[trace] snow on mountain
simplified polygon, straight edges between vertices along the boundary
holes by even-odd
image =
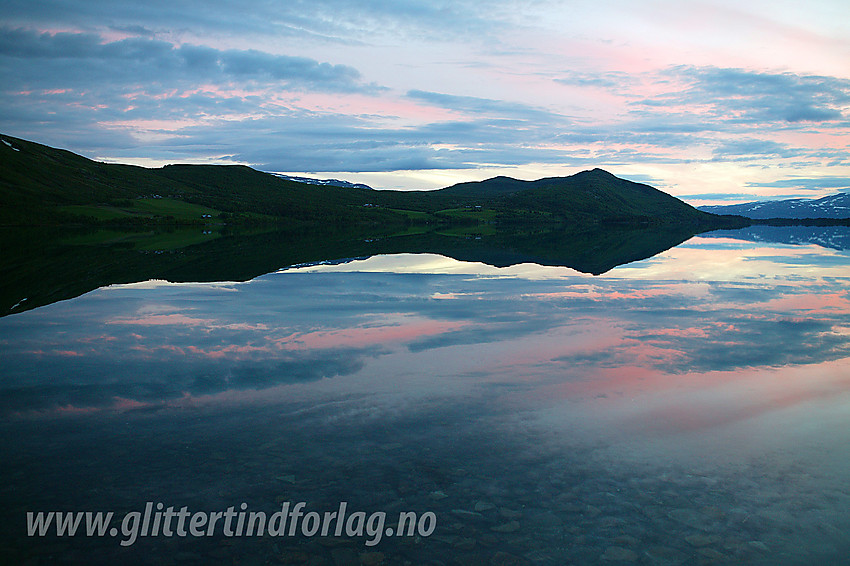
[[[372,190],[372,187],[359,183],[353,183],[344,180],[330,179],[321,179],[293,176],[276,173],[271,173],[276,176],[288,180],[304,183],[318,185],[335,186],[347,188],[353,188],[368,189]]]
[[[772,201],[762,201],[731,205],[702,206],[696,207],[700,210],[717,214],[728,214],[739,215],[755,219],[778,218],[850,218],[850,193],[840,193],[817,199],[806,199],[800,198]]]

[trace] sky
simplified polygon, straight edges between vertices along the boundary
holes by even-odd
[[[623,178],[650,184],[694,204],[728,204],[768,198],[819,197],[850,189],[850,4],[846,0],[564,1],[532,0],[317,0],[303,1],[167,0],[0,0],[0,133],[70,150],[96,160],[157,167],[169,163],[240,163],[265,171],[362,182],[381,189],[432,189],[502,175],[525,179],[572,174],[599,166]]]

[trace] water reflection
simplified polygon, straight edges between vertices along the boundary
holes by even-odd
[[[845,251],[850,249],[850,226],[831,226],[827,227],[805,226],[753,226],[745,229],[731,230],[719,230],[705,234],[704,237],[713,238],[727,238],[731,237],[752,242],[767,242],[791,244],[813,244],[832,249]]]
[[[692,236],[694,228],[683,226],[665,228],[656,226],[636,227],[596,226],[537,231],[488,228],[486,237],[476,234],[477,227],[445,233],[430,229],[415,229],[403,234],[385,234],[367,226],[352,230],[339,230],[329,225],[326,230],[274,229],[270,227],[234,232],[225,226],[222,232],[200,234],[198,229],[168,230],[164,232],[141,229],[130,231],[102,230],[0,229],[0,268],[7,274],[0,286],[0,316],[22,312],[61,300],[69,299],[110,284],[138,282],[154,279],[188,282],[207,281],[246,281],[275,270],[281,266],[313,262],[337,262],[344,258],[404,253],[432,253],[454,258],[460,261],[486,262],[497,267],[524,263],[569,266],[582,272],[600,274],[621,264],[649,257],[678,244]]]
[[[102,505],[116,507],[173,495],[205,505],[296,496],[328,504],[348,499],[393,508],[403,504],[438,510],[442,521],[436,537],[409,547],[396,540],[383,541],[386,560],[474,560],[516,564],[613,561],[664,564],[705,562],[773,564],[840,557],[845,549],[850,449],[846,439],[850,345],[850,260],[837,251],[820,247],[753,244],[731,239],[697,238],[659,255],[593,278],[565,268],[524,264],[501,268],[426,254],[405,254],[289,268],[243,283],[177,284],[156,281],[111,287],[0,320],[2,431],[27,443],[2,442],[11,456],[2,474],[18,488],[2,492],[7,508],[19,511],[3,521],[22,523],[20,510],[33,505],[86,505],[55,491],[58,478],[50,462],[66,457],[71,476],[98,466],[111,478],[100,494]],[[295,555],[280,541],[240,541],[238,549],[260,562]],[[325,563],[345,563],[334,547],[303,540],[285,542]],[[11,466],[32,468],[34,481],[53,487],[40,496]],[[185,551],[200,563],[229,549],[220,545]],[[73,440],[93,458],[84,462],[56,440]],[[260,478],[291,476],[295,484],[285,488]],[[23,556],[39,553],[17,539],[10,542]],[[160,559],[174,549],[152,541]],[[122,448],[136,444],[144,458]]]

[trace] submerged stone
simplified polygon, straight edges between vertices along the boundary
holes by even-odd
[[[639,557],[637,553],[629,549],[615,546],[612,546],[607,548],[600,558],[603,560],[621,562],[633,562],[637,561]]]
[[[385,562],[385,557],[384,553],[380,552],[365,552],[360,555],[359,559],[361,565],[366,566],[382,566]]]
[[[691,545],[698,548],[708,546],[714,544],[719,541],[719,537],[712,535],[707,535],[699,533],[691,535],[685,537],[686,542]]]
[[[520,523],[514,520],[507,523],[502,524],[490,527],[492,531],[502,533],[509,533],[518,531],[520,528]]]
[[[496,508],[494,504],[487,502],[479,501],[475,504],[474,509],[476,512],[480,512],[492,510]]]

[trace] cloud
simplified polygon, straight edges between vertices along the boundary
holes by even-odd
[[[663,72],[661,76],[674,80],[679,86],[674,90],[642,100],[638,104],[649,107],[662,107],[672,105],[704,107],[712,118],[726,121],[751,124],[775,122],[833,122],[848,119],[844,112],[850,102],[850,80],[835,77],[781,73],[760,72],[742,69],[713,67],[675,66]]]
[[[577,71],[567,71],[559,74],[557,78],[551,79],[556,83],[569,86],[596,88],[620,94],[629,94],[634,87],[640,85],[640,76],[618,71],[583,72]]]
[[[109,29],[115,31],[125,33],[134,36],[141,36],[154,37],[157,33],[143,26],[135,24],[129,25],[113,25],[109,26]]]
[[[133,0],[113,0],[106,4],[81,0],[8,0],[4,5],[4,17],[8,21],[29,25],[53,26],[59,23],[86,29],[107,23],[111,28],[128,32],[140,27],[145,30],[179,31],[190,35],[200,31],[226,37],[250,36],[265,39],[285,37],[315,40],[328,43],[359,44],[401,34],[408,38],[423,40],[490,37],[494,42],[504,30],[508,30],[517,16],[513,0],[491,1],[485,6],[473,0],[407,0],[403,2],[375,2],[367,0],[314,0],[307,4],[300,2],[278,2],[242,4],[221,0],[174,2],[170,0],[149,0],[142,9]]]
[[[763,71],[728,66],[655,64],[634,38],[577,37],[591,25],[546,3],[529,7],[510,0],[371,2],[367,0],[263,3],[246,8],[225,0],[201,3],[152,0],[142,11],[136,3],[120,0],[105,5],[79,0],[8,0],[0,33],[0,130],[100,159],[146,163],[183,161],[242,162],[261,169],[292,172],[355,172],[529,167],[548,169],[624,166],[667,188],[694,180],[671,177],[669,165],[703,163],[722,168],[724,163],[847,166],[850,160],[841,142],[793,135],[798,132],[846,130],[850,81],[824,75]]]
[[[698,193],[696,194],[677,195],[678,198],[683,199],[722,200],[738,201],[745,199],[755,200],[759,198],[759,195],[748,193]]]
[[[850,177],[834,176],[824,176],[822,177],[801,177],[787,178],[769,182],[750,182],[745,185],[749,187],[768,188],[782,188],[809,191],[815,191],[826,189],[850,190]]]
[[[193,84],[197,81],[220,83],[254,81],[287,89],[312,89],[339,92],[374,91],[375,85],[362,85],[359,71],[350,66],[320,62],[310,58],[272,54],[254,50],[221,50],[210,47],[187,44],[181,45],[145,37],[136,37],[110,42],[93,33],[41,33],[31,30],[5,28],[0,35],[0,56],[11,73],[11,61],[25,59],[33,69],[15,80],[14,88],[61,88],[97,85],[99,80],[118,88],[141,87],[150,81],[168,87]]]
[[[770,140],[764,140],[752,138],[744,138],[723,141],[719,146],[714,149],[714,158],[726,160],[730,158],[734,158],[745,160],[752,158],[754,156],[765,156],[785,158],[790,157],[794,157],[800,155],[801,151],[790,148],[786,145]]]
[[[412,90],[406,94],[409,98],[422,101],[435,106],[473,115],[482,115],[495,116],[505,119],[533,120],[537,121],[544,120],[548,122],[566,123],[570,122],[565,116],[526,104],[467,96],[462,96],[419,90]]]

